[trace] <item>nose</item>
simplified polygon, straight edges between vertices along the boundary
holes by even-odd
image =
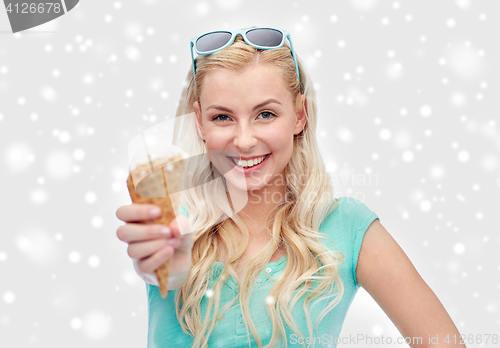
[[[234,146],[238,148],[242,153],[249,153],[253,147],[257,144],[257,139],[255,136],[253,127],[243,123],[238,126],[236,134],[234,138]]]

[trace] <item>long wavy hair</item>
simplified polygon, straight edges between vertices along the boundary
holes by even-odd
[[[276,280],[269,293],[271,300],[265,305],[272,323],[272,337],[267,347],[275,347],[281,338],[287,343],[284,321],[299,336],[303,337],[292,316],[292,310],[297,300],[305,295],[304,308],[310,338],[313,336],[313,326],[309,311],[310,302],[317,298],[325,301],[331,299],[317,319],[315,325],[316,332],[321,319],[339,303],[344,291],[338,269],[339,264],[343,263],[343,253],[327,249],[320,239],[325,238],[334,244],[327,235],[319,232],[319,228],[324,219],[338,206],[338,201],[334,198],[331,180],[326,171],[315,136],[317,122],[315,92],[311,81],[305,71],[301,61],[297,56],[301,86],[298,82],[290,47],[286,45],[278,49],[260,50],[248,45],[238,36],[231,46],[212,54],[196,57],[196,81],[190,68],[178,106],[174,135],[187,153],[204,154],[196,164],[192,160],[190,174],[186,179],[189,189],[185,191],[181,203],[188,213],[188,218],[195,233],[192,255],[192,266],[189,278],[176,294],[176,315],[184,332],[194,337],[194,347],[207,347],[207,343],[216,323],[237,300],[240,304],[250,346],[249,330],[260,348],[262,344],[250,314],[249,303],[255,278],[266,266],[278,248],[282,245],[287,259],[287,264],[280,278]],[[265,227],[269,237],[268,243],[247,262],[241,278],[235,273],[235,267],[246,249],[249,238],[247,227],[228,202],[227,187],[223,176],[211,162],[204,142],[197,132],[193,104],[201,96],[204,77],[208,72],[221,69],[239,70],[256,63],[273,66],[279,69],[297,107],[303,106],[301,95],[305,93],[306,123],[302,131],[294,137],[292,158],[285,168],[286,186],[285,199],[269,212],[271,224]],[[229,276],[235,277],[238,287],[238,294],[232,301],[221,309],[220,304],[222,286]],[[213,265],[217,260],[221,241],[226,248],[228,256],[222,272],[210,290],[209,285]],[[202,319],[200,304],[207,291],[211,290],[205,315]],[[243,239],[238,238],[238,230]],[[183,116],[183,121],[176,122]]]

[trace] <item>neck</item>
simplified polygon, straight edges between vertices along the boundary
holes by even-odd
[[[285,199],[286,185],[282,184],[276,185],[276,180],[260,189],[249,191],[241,191],[228,184],[229,198],[234,210],[237,211],[238,216],[242,219],[249,230],[250,235],[257,237],[262,237],[265,232],[265,227],[269,225],[272,221],[273,217],[267,214]]]

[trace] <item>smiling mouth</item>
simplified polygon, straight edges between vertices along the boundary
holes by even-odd
[[[234,164],[241,168],[251,168],[254,166],[258,165],[264,161],[270,154],[270,153],[265,155],[258,157],[253,158],[255,159],[249,160],[237,160],[236,161],[234,157],[227,157],[231,159]]]

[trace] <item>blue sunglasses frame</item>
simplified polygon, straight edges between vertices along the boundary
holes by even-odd
[[[193,74],[194,79],[196,71],[193,50],[199,55],[208,55],[223,49],[227,47],[233,43],[237,36],[237,35],[241,35],[243,39],[247,44],[256,48],[264,50],[281,48],[286,40],[285,39],[289,40],[292,57],[294,61],[298,82],[300,88],[300,79],[298,66],[296,57],[292,42],[289,31],[274,28],[266,27],[259,27],[257,28],[253,28],[242,30],[221,30],[208,32],[196,37],[192,38],[190,41],[191,56],[192,60]],[[282,39],[280,44],[276,46],[270,47],[260,46],[256,45],[249,41],[246,35],[249,32],[261,29],[268,29],[277,31],[282,34]],[[197,41],[201,38],[212,33],[229,33],[232,35],[230,40],[226,44],[221,47],[217,49],[205,52],[199,52],[196,45]]]

